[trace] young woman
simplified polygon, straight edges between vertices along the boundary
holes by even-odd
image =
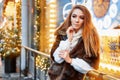
[[[52,61],[58,64],[58,68],[53,66],[52,70],[51,67],[49,71],[48,73],[50,77],[50,80],[83,80],[86,73],[87,75],[88,71],[95,69],[98,69],[99,65],[99,50],[100,46],[99,41],[99,37],[97,31],[92,22],[90,13],[86,7],[82,5],[75,5],[70,12],[68,16],[64,22],[63,23],[63,24],[58,27],[55,33],[56,37],[56,41],[55,41],[53,46],[51,50],[51,57]],[[59,68],[60,65],[63,68]]]

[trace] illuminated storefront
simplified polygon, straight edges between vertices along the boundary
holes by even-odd
[[[101,36],[100,34],[101,38],[100,36],[101,40],[101,56],[100,65],[100,69],[98,69],[102,72],[104,72],[108,74],[112,75],[116,77],[119,77],[120,79],[120,30],[107,30],[109,31],[105,30],[107,31],[102,31]]]

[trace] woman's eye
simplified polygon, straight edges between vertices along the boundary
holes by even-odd
[[[79,18],[84,20],[84,16],[79,16],[81,17]]]
[[[77,16],[73,15],[71,16],[74,18]]]

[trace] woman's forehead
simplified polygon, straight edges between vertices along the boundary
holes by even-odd
[[[72,13],[72,14],[83,15],[84,15],[83,11],[79,9],[74,9]]]

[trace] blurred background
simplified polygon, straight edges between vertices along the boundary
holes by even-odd
[[[86,6],[89,10],[92,16],[92,20],[98,31],[100,36],[101,47],[101,51],[100,66],[98,71],[112,76],[116,78],[120,78],[120,1],[118,0],[0,0],[0,49],[1,63],[1,67],[3,67],[0,73],[1,73],[1,77],[7,76],[3,74],[8,74],[7,77],[11,76],[11,73],[21,73],[15,76],[21,77],[22,75],[28,76],[29,73],[34,79],[35,80],[44,80],[48,79],[46,74],[48,69],[50,65],[49,54],[51,48],[54,41],[54,32],[56,28],[60,25],[67,16],[69,12],[73,5],[80,4]],[[41,54],[45,54],[44,56],[42,55],[41,57]]]

